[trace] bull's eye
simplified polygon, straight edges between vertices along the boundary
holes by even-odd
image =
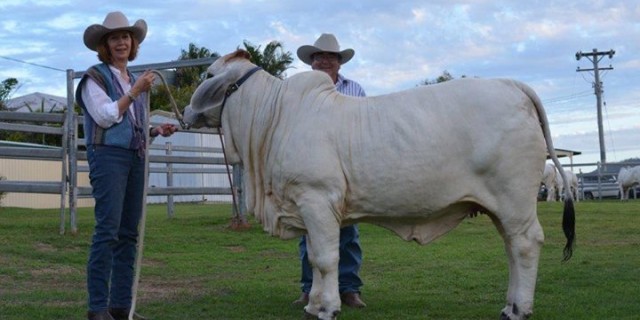
[[[200,82],[201,82],[212,77],[213,77],[213,75],[208,73],[208,72],[204,71],[206,72],[201,73],[199,76]]]

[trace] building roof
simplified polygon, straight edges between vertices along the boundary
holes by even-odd
[[[630,167],[640,165],[640,158],[632,158],[617,162],[609,162],[600,166],[600,174],[612,174],[617,175],[622,167]],[[584,174],[585,175],[598,175],[598,169],[595,170]]]
[[[67,105],[67,98],[38,92],[33,93],[7,100],[6,102],[7,110],[21,112],[42,112],[46,113],[57,112],[61,112],[65,110]]]
[[[576,151],[564,149],[556,149],[558,148],[554,149],[556,154],[558,158],[566,157],[570,157],[571,158],[576,155],[580,155],[581,153],[580,151]],[[550,159],[550,157],[547,153],[547,159]]]

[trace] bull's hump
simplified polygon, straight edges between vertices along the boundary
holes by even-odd
[[[298,89],[303,90],[308,90],[318,88],[335,88],[330,78],[326,73],[319,71],[308,71],[306,72],[298,73],[284,80],[288,87],[294,90]]]

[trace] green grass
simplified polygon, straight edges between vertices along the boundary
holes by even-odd
[[[249,231],[240,232],[229,230],[230,205],[181,204],[176,207],[176,219],[167,219],[165,206],[149,205],[138,310],[154,320],[181,319],[302,319],[302,309],[290,304],[299,294],[300,265],[297,256],[297,241],[284,241],[268,236],[254,221]],[[496,319],[504,305],[507,285],[507,263],[501,239],[486,215],[464,221],[457,229],[426,246],[404,242],[387,230],[367,224],[360,224],[364,261],[361,273],[364,283],[363,296],[369,307],[359,311],[343,307],[342,319]],[[571,261],[561,263],[564,240],[561,230],[561,203],[539,202],[539,217],[545,231],[546,240],[540,261],[533,319],[637,319],[640,314],[640,202],[596,201],[577,203],[577,248]],[[86,312],[85,268],[93,221],[91,209],[79,209],[78,235],[58,235],[59,210],[43,210],[0,208],[0,320],[45,319],[83,319]]]

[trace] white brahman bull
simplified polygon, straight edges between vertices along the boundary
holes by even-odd
[[[575,201],[578,202],[578,179],[576,175],[572,171],[566,170],[561,167],[557,171],[564,170],[564,175],[568,180],[568,184],[571,193]],[[562,198],[564,191],[564,185],[563,176],[558,172],[556,175],[556,183],[559,197]]]
[[[619,172],[617,178],[620,189],[621,200],[629,200],[628,194],[630,189],[636,185],[640,184],[640,166],[636,166],[634,167],[622,167]]]
[[[539,256],[544,237],[536,212],[536,195],[542,176],[547,150],[556,164],[560,166],[553,148],[546,116],[539,99],[532,89],[518,81],[472,79],[456,80],[376,97],[353,97],[339,94],[327,75],[318,71],[302,72],[282,81],[250,63],[247,51],[239,50],[216,60],[207,70],[212,76],[197,88],[185,113],[185,120],[195,126],[222,127],[228,160],[244,165],[243,177],[247,207],[270,234],[287,240],[307,233],[310,262],[313,266],[313,284],[306,312],[323,320],[337,318],[341,305],[338,289],[339,230],[341,226],[361,222],[368,222],[388,228],[404,239],[426,244],[448,232],[465,219],[480,212],[489,215],[503,239],[509,263],[509,287],[501,319],[524,319],[532,314]],[[567,240],[564,253],[565,260],[570,258],[574,240],[575,216],[571,194],[567,194],[563,219],[563,229]]]
[[[542,182],[545,186],[547,190],[547,197],[546,201],[556,201],[556,192],[558,185],[557,179],[558,173],[554,164],[550,163],[546,163],[544,169],[543,173]]]

